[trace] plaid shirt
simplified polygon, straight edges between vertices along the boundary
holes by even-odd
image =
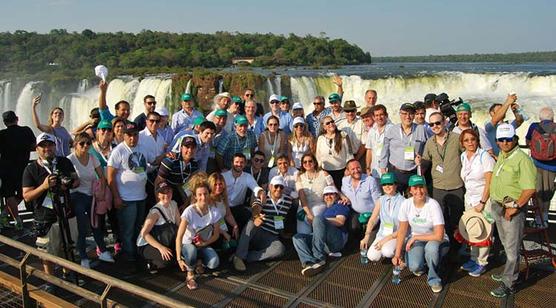
[[[218,141],[216,152],[217,154],[223,157],[224,167],[230,170],[233,156],[236,153],[242,153],[246,154],[248,161],[251,155],[257,146],[257,141],[254,133],[248,130],[245,137],[241,137],[236,134],[238,133],[231,133]]]
[[[315,137],[319,137],[318,136],[320,132],[320,122],[322,118],[326,116],[331,114],[331,110],[330,107],[327,107],[317,116],[314,115],[314,112],[309,113],[306,117],[306,121],[308,128],[309,132]]]

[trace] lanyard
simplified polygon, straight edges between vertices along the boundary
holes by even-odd
[[[243,149],[247,148],[247,136],[243,137],[245,138],[245,142],[243,146],[241,146],[240,138],[239,138],[237,133],[235,133],[236,141],[237,141],[237,145]]]
[[[413,142],[414,132],[413,125],[412,123],[409,142],[409,144],[407,145],[411,146]],[[403,143],[404,135],[404,131],[402,126],[400,123],[400,138],[402,143]]]
[[[184,161],[180,160],[180,172],[182,180],[182,183],[185,183],[191,173],[191,162],[189,162],[184,168],[183,163],[183,162]],[[189,173],[186,180],[186,178],[184,178],[184,172],[183,172],[185,168],[189,168]]]
[[[279,215],[280,217],[280,214],[278,208],[275,203],[273,199],[271,197],[270,199],[271,203],[273,206],[278,217]],[[281,210],[283,206],[282,206],[280,202],[282,199],[281,197],[278,201],[278,206],[279,206]]]
[[[270,149],[271,153],[271,156],[274,156],[275,151],[276,153],[276,148],[277,144],[281,142],[279,132],[276,132],[275,138],[274,139],[274,143],[272,144],[272,148]],[[267,137],[268,143],[270,146],[270,133],[269,131]]]
[[[447,132],[446,139],[444,142],[443,149],[443,153],[441,154],[438,148],[438,144],[435,139],[435,145],[437,152],[439,155],[443,163],[444,161],[448,145],[449,137],[450,139],[450,134],[448,133]]]
[[[257,175],[256,178],[255,177],[257,184],[258,182],[262,172],[262,168]],[[251,174],[254,175],[254,172],[252,167],[250,168],[251,170]]]

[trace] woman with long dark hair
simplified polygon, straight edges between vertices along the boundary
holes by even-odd
[[[331,175],[337,188],[341,186],[341,181],[344,175],[347,162],[353,158],[353,153],[349,137],[346,133],[339,130],[331,116],[325,116],[321,121],[321,132],[317,140],[316,151],[316,157],[319,163],[319,165]]]

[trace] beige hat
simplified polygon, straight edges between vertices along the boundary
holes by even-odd
[[[464,239],[471,243],[477,243],[482,242],[489,239],[492,231],[492,226],[483,216],[483,214],[478,212],[472,208],[464,212],[459,222],[459,232]]]

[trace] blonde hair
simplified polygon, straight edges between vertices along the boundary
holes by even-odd
[[[207,181],[208,183],[210,194],[211,200],[215,202],[222,202],[227,206],[225,207],[229,207],[229,202],[227,193],[227,189],[224,177],[219,173],[218,172],[214,172],[209,176]],[[215,195],[214,190],[217,181],[221,181],[224,189],[221,195],[217,196]]]
[[[210,192],[210,188],[208,185],[207,181],[208,175],[204,172],[198,172],[193,175],[190,178],[187,182],[187,186],[190,191],[192,192],[191,199],[191,204],[196,203],[195,194],[196,190],[199,188],[204,187],[208,189]]]

